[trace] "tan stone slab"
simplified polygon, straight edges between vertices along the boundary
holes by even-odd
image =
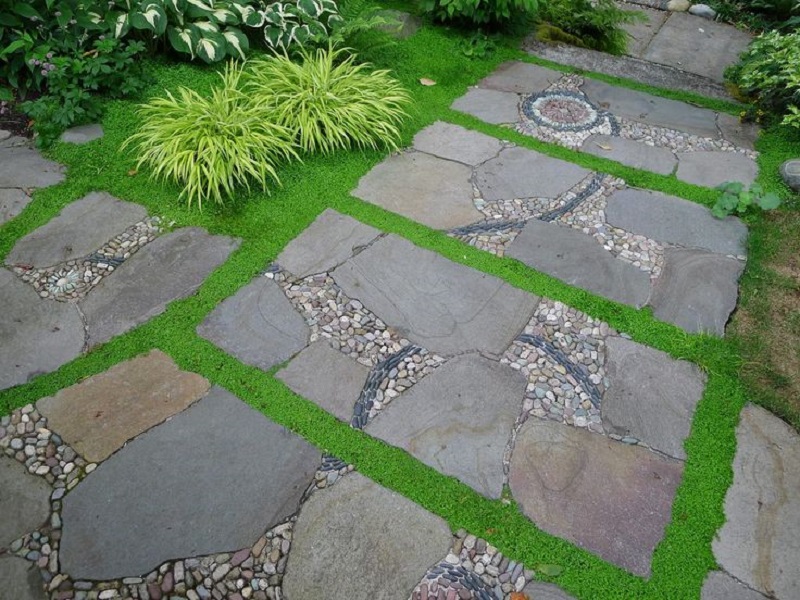
[[[56,395],[40,399],[36,404],[37,408],[48,420],[48,425],[90,462],[98,462],[106,459],[128,441],[181,411],[206,394],[210,388],[210,382],[197,374],[181,371],[168,355],[154,349],[147,354],[119,364],[106,371],[60,391]]]

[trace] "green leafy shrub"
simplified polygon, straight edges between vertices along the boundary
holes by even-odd
[[[421,5],[424,11],[440,21],[464,21],[479,25],[486,24],[501,25],[506,24],[518,18],[535,15],[539,7],[539,0],[422,0]]]
[[[785,31],[800,28],[800,1],[796,0],[709,0],[709,4],[714,8],[720,20],[742,25],[754,31],[766,31],[777,29]]]
[[[726,182],[715,188],[722,193],[712,209],[712,214],[719,219],[735,213],[743,216],[753,205],[765,210],[772,210],[778,207],[781,201],[777,194],[770,192],[766,194],[760,184],[754,183],[747,190],[741,182]]]

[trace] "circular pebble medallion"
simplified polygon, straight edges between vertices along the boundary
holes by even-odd
[[[546,91],[526,97],[522,104],[522,111],[524,116],[539,125],[562,131],[585,131],[602,124],[603,119],[611,116],[599,109],[585,98],[581,93],[569,91]]]

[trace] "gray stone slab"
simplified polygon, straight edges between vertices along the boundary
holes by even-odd
[[[672,502],[683,471],[682,463],[664,458],[644,448],[626,445],[603,436],[555,422],[528,419],[517,436],[509,474],[509,483],[514,497],[523,511],[541,529],[570,541],[610,562],[641,576],[649,576],[652,553],[663,536],[665,528],[671,517]]]
[[[365,430],[370,434],[405,450],[426,464],[447,475],[454,476],[488,498],[500,498],[503,486],[503,455],[516,419],[519,414],[527,383],[526,379],[508,366],[473,353],[453,358],[407,391],[366,426]]]
[[[333,277],[349,297],[358,299],[388,325],[396,329],[413,342],[440,354],[449,355],[475,350],[499,356],[522,330],[538,304],[537,297],[512,287],[501,280],[448,260],[433,252],[416,247],[404,239],[390,234],[334,271]]]
[[[7,147],[0,148],[0,188],[39,188],[51,186],[59,183],[64,180],[64,167],[52,161],[43,158],[38,151],[27,146],[12,146],[8,143],[15,138],[11,138],[5,142]]]
[[[0,516],[0,550],[6,550],[12,542],[26,534],[34,532],[47,523],[50,515],[50,499],[51,488],[43,478],[28,473],[25,466],[12,458],[0,455]]]
[[[532,600],[576,600],[573,596],[567,594],[556,585],[540,582],[531,582],[523,588],[522,593]]]
[[[285,361],[304,348],[308,342],[309,330],[302,316],[295,310],[278,285],[268,278],[258,277],[223,302],[197,327],[197,333],[245,363],[266,370]]]
[[[73,127],[67,130],[60,136],[60,141],[75,144],[83,144],[102,138],[104,134],[102,126],[98,124],[90,124]]]
[[[276,260],[279,265],[297,277],[303,277],[329,271],[349,258],[357,249],[367,245],[382,233],[378,230],[330,209],[326,209],[317,217],[313,223],[287,245]]]
[[[748,186],[754,182],[758,173],[758,165],[754,160],[740,153],[717,151],[700,151],[696,152],[677,152],[678,166],[676,173],[678,179],[701,186],[714,187],[729,181],[736,181],[741,182]]]
[[[104,278],[80,304],[87,323],[90,347],[103,343],[115,336],[121,334],[163,312],[169,302],[186,297],[194,293],[213,270],[220,266],[239,245],[239,240],[222,236],[213,236],[199,228],[183,228],[158,238],[147,245],[117,268],[113,276]]]
[[[626,339],[612,336],[606,340],[607,354],[606,366],[608,381],[608,386],[603,398],[601,412],[605,431],[623,436],[631,436],[643,441],[653,448],[677,459],[686,460],[683,443],[690,433],[692,419],[697,405],[703,394],[706,378],[697,366],[689,362],[675,360],[665,353]]]
[[[471,166],[475,166],[497,156],[503,146],[502,142],[496,138],[455,125],[438,121],[420,131],[414,138],[413,143],[414,149],[445,159],[460,162]]]
[[[572,163],[550,157],[531,150],[519,147],[506,148],[496,157],[479,166],[476,170],[475,180],[484,200],[489,201],[539,197],[544,198],[553,198],[573,187],[592,172]]]
[[[792,600],[800,597],[800,578],[797,567],[800,554],[800,436],[783,421],[759,407],[748,405],[742,411],[741,420],[736,432],[737,449],[733,464],[734,480],[726,495],[724,507],[726,522],[712,541],[714,555],[719,565],[734,577],[754,589],[778,600]]]
[[[703,249],[725,255],[744,256],[746,252],[747,227],[736,217],[716,219],[707,208],[692,202],[657,192],[629,188],[616,191],[608,198],[605,214],[607,223],[630,232],[642,235],[663,243]]]
[[[359,397],[370,370],[333,347],[325,339],[312,344],[297,355],[288,366],[277,373],[276,377],[284,382],[290,389],[315,403],[341,420],[349,423],[353,415],[354,406]]]
[[[37,375],[51,372],[80,355],[84,345],[84,329],[82,321],[75,307],[68,303],[41,300],[31,286],[27,285],[6,269],[0,268],[0,356],[0,390],[22,384]]]
[[[168,559],[212,554],[252,546],[259,536],[294,513],[321,460],[320,452],[296,435],[270,421],[222,388],[213,387],[208,395],[173,418],[138,437],[106,461],[63,498],[63,529],[60,550],[61,569],[76,579],[112,579],[145,574]]]
[[[796,192],[800,192],[800,159],[790,159],[781,164],[780,173],[786,185]]]
[[[451,107],[455,110],[474,116],[490,124],[500,124],[515,123],[520,120],[519,109],[519,97],[516,93],[487,89],[472,88],[465,95],[455,100]]]
[[[16,188],[0,188],[0,224],[7,222],[21,213],[24,208],[31,202],[32,198],[24,190]]]
[[[701,593],[701,600],[768,600],[767,597],[745,586],[723,571],[712,571],[706,576]]]
[[[650,279],[647,273],[628,263],[617,259],[592,238],[574,229],[554,223],[543,222],[534,219],[527,222],[521,233],[507,249],[506,254],[538,270],[551,275],[567,283],[618,302],[638,307],[646,305],[650,293]]]
[[[624,3],[620,3],[620,8],[629,11],[636,11],[642,14],[646,18],[643,20],[623,24],[622,29],[628,34],[626,54],[641,58],[650,43],[668,17],[668,13],[661,10]]]
[[[502,64],[491,74],[478,83],[479,88],[508,92],[512,92],[516,94],[529,94],[541,92],[560,79],[565,73],[536,65],[519,61],[511,61]]]
[[[291,554],[283,581],[283,591],[287,599],[405,600],[430,567],[447,555],[452,539],[451,532],[444,521],[405,498],[382,487],[357,473],[350,473],[329,490],[314,494],[304,505],[294,529]]]
[[[391,156],[375,167],[361,179],[352,195],[436,229],[449,229],[474,223],[484,217],[473,205],[472,170],[468,166],[418,152],[407,152]]]
[[[94,192],[68,205],[55,217],[46,224],[19,240],[6,258],[6,263],[11,265],[20,264],[30,265],[40,268],[56,265],[62,262],[83,257],[100,248],[111,239],[147,216],[145,208],[139,205],[119,200],[104,192]]]
[[[653,313],[658,319],[672,323],[689,332],[704,332],[722,336],[728,319],[736,305],[738,294],[737,282],[744,268],[743,262],[701,250],[678,248],[666,248],[663,272],[655,283],[649,304],[653,307]]]
[[[664,175],[668,175],[673,172],[677,164],[677,159],[671,150],[667,148],[650,146],[642,142],[616,136],[602,135],[597,134],[589,137],[584,143],[580,150],[587,153],[616,161],[628,166]]]
[[[0,556],[0,581],[2,585],[0,589],[0,600],[49,600],[50,596],[44,591],[44,582],[40,574],[39,568],[34,563],[12,555]]]
[[[727,113],[718,113],[717,124],[724,138],[731,142],[738,147],[753,150],[761,128],[754,123],[742,123],[738,117]]]

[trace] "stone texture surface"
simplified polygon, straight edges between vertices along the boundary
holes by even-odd
[[[32,198],[24,190],[16,188],[0,188],[0,224],[10,220],[20,214],[25,207],[31,202]]]
[[[745,586],[723,571],[711,571],[704,582],[701,594],[701,600],[768,600],[767,597]]]
[[[93,376],[77,384],[61,390],[54,395],[40,400],[35,404],[40,413],[48,419],[48,424],[88,462],[98,462],[106,459],[131,439],[183,410],[208,392],[211,383],[199,375],[180,370],[169,356],[156,349],[146,354],[118,364],[107,371]]]
[[[12,458],[0,455],[0,524],[0,554],[16,539],[38,529],[48,521],[50,510],[49,500],[51,491],[50,487],[44,479],[28,473],[24,465]]]
[[[26,146],[12,146],[7,143],[5,147],[0,147],[0,188],[39,188],[51,186],[59,183],[64,180],[64,168],[57,163],[43,158],[39,152]],[[15,138],[11,138],[6,142],[10,142]]]
[[[519,97],[516,93],[500,91],[491,89],[481,89],[473,88],[460,98],[454,101],[451,108],[474,116],[488,123],[495,124],[513,123],[519,120]]]
[[[448,355],[477,350],[499,356],[523,328],[537,306],[538,298],[514,288],[501,280],[450,261],[433,252],[419,248],[397,236],[389,235],[335,270],[332,276],[349,297],[358,299],[372,310],[388,325],[395,328],[412,341],[434,352]]]
[[[780,600],[800,599],[800,577],[797,566],[800,555],[800,436],[783,421],[759,407],[748,405],[743,410],[737,432],[737,451],[733,462],[734,480],[725,497],[726,523],[718,532],[712,543],[715,558],[723,569],[755,590]]]
[[[796,192],[800,192],[800,159],[794,159],[783,162],[780,168],[780,172],[783,179],[790,188]]]
[[[706,187],[715,187],[727,181],[739,181],[748,186],[754,182],[758,173],[758,166],[754,160],[742,154],[729,152],[715,151],[699,151],[695,152],[677,152],[679,162],[676,174],[678,179]]]
[[[621,6],[624,10],[635,11],[639,11],[645,18],[645,20],[628,23],[622,25],[622,29],[628,34],[626,54],[638,57],[642,56],[655,35],[666,20],[668,15],[665,11],[649,8],[642,6],[622,3]]]
[[[674,324],[689,332],[704,332],[724,336],[725,325],[736,305],[738,294],[737,282],[744,268],[743,262],[701,250],[679,248],[666,248],[664,270],[654,286],[650,301],[654,314],[657,318]]]
[[[556,585],[540,582],[531,582],[525,586],[522,593],[528,596],[529,600],[576,600],[573,596],[567,594]]]
[[[586,140],[581,148],[583,152],[617,161],[625,165],[664,175],[670,175],[678,162],[672,151],[666,148],[650,146],[642,142],[616,136],[600,135],[593,135]]]
[[[22,558],[9,555],[0,557],[0,600],[49,600],[50,596],[44,591],[44,583],[35,564]]]
[[[245,363],[266,370],[285,361],[304,348],[308,344],[309,330],[305,321],[293,307],[277,284],[268,278],[258,277],[242,288],[233,296],[225,300],[213,310],[197,329],[198,334],[207,339]]]
[[[446,522],[405,498],[382,487],[357,473],[351,473],[326,492],[314,494],[304,506],[294,530],[291,554],[284,579],[284,594],[287,599],[338,598],[352,600],[388,600],[405,599],[431,566],[447,554],[452,538]]]
[[[493,73],[480,81],[478,85],[480,88],[522,94],[529,94],[541,92],[560,79],[564,73],[520,61],[511,61],[500,65]]]
[[[312,344],[293,359],[287,367],[278,372],[276,376],[295,392],[312,401],[341,420],[349,423],[353,414],[353,409],[364,385],[369,369],[348,357],[337,349],[332,348],[327,341],[323,340]]]
[[[361,179],[353,195],[367,201],[436,229],[447,229],[467,225],[480,220],[483,216],[474,206],[472,200],[471,169],[464,165],[417,152],[410,152],[391,156],[375,167]]]
[[[534,220],[529,220],[520,234],[509,247],[506,254],[538,270],[549,274],[570,284],[622,303],[640,307],[647,303],[650,292],[650,280],[647,273],[630,264],[615,258],[593,239],[578,231],[562,225]]]
[[[55,217],[46,224],[19,240],[6,258],[6,264],[28,264],[39,268],[55,265],[65,261],[83,257],[98,249],[111,239],[132,225],[144,219],[147,215],[145,208],[139,205],[119,200],[103,192],[92,192],[87,196],[68,205]]]
[[[496,156],[503,147],[502,143],[495,138],[448,123],[438,121],[416,134],[413,141],[414,148],[418,150],[444,159],[456,161],[472,166],[476,166]]]
[[[99,466],[63,499],[63,532],[60,551],[62,570],[75,578],[104,579],[142,575],[170,558],[198,556],[251,546],[263,532],[293,514],[321,459],[320,453],[302,439],[270,421],[225,390],[214,386],[208,395],[168,421],[146,432]]]
[[[545,531],[569,540],[609,561],[638,575],[649,576],[653,550],[663,536],[664,529],[670,519],[672,501],[684,468],[680,462],[667,460],[641,447],[629,446],[602,436],[554,422],[529,419],[518,434],[510,468],[509,483],[514,497],[526,515]]]
[[[601,412],[605,431],[623,436],[631,436],[643,441],[653,448],[675,458],[684,460],[686,456],[682,443],[690,432],[692,420],[696,406],[702,396],[706,379],[698,367],[692,363],[675,360],[665,353],[620,337],[609,337],[606,341],[607,354],[606,371],[609,382],[601,407]]]
[[[760,131],[760,127],[753,123],[742,123],[738,117],[725,113],[719,113],[717,117],[717,124],[725,139],[730,141],[739,147],[753,150]]]
[[[80,303],[88,325],[90,347],[100,344],[148,320],[164,311],[168,303],[191,295],[198,289],[208,275],[225,261],[231,252],[239,246],[239,240],[222,236],[213,236],[199,228],[183,228],[158,238],[144,247],[119,267],[113,277],[106,278]]]
[[[83,144],[102,138],[104,134],[102,126],[98,124],[90,124],[73,127],[67,130],[60,136],[60,141],[75,144]]]
[[[509,367],[473,353],[453,358],[406,392],[400,401],[393,403],[365,428],[368,433],[405,450],[426,464],[447,475],[454,476],[480,493],[491,498],[500,498],[503,485],[503,454],[524,397],[527,380]]]
[[[277,263],[298,278],[331,270],[351,256],[355,250],[368,244],[380,235],[381,231],[327,208],[297,237],[290,242],[277,258]]]

